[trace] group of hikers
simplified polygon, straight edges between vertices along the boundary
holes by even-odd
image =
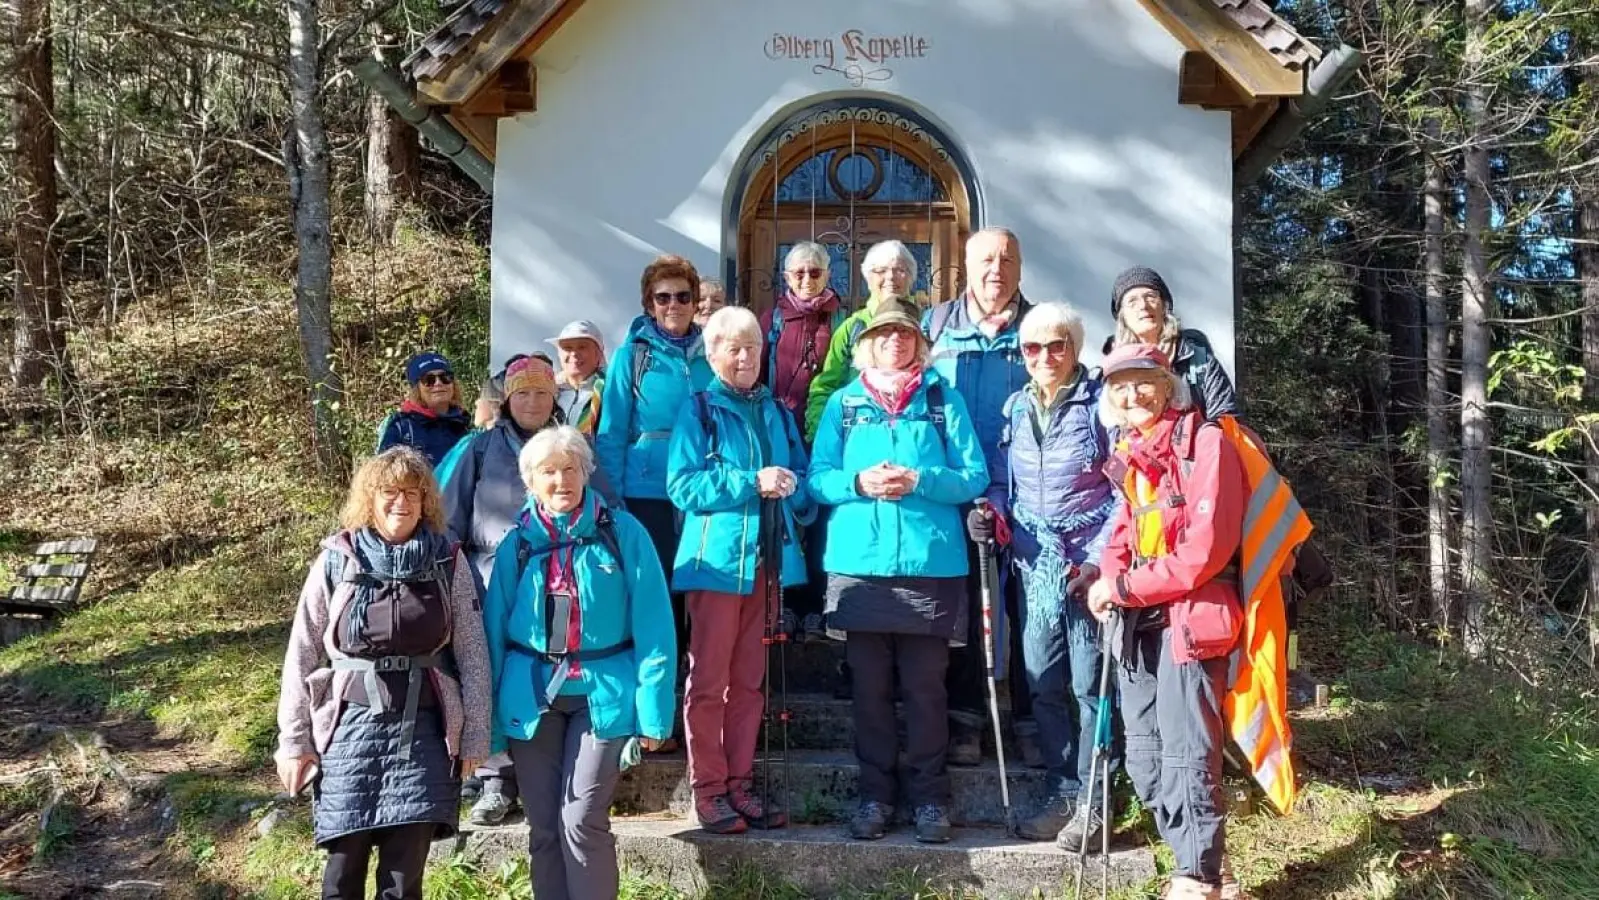
[[[1236,896],[1223,861],[1222,759],[1249,599],[1289,563],[1291,551],[1254,509],[1267,494],[1229,379],[1202,333],[1180,327],[1171,289],[1153,269],[1128,268],[1110,290],[1116,329],[1096,370],[1083,364],[1084,320],[1070,305],[1022,297],[1022,244],[1009,229],[983,228],[965,244],[966,291],[927,310],[909,300],[918,263],[899,240],[873,245],[860,264],[870,299],[851,313],[831,289],[827,248],[805,241],[788,250],[776,305],[761,315],[732,304],[683,257],[659,256],[641,273],[641,312],[613,353],[593,323],[576,320],[548,341],[556,355],[519,354],[484,384],[473,414],[445,357],[421,352],[406,363],[409,398],[383,425],[377,453],[358,468],[337,530],[309,569],[281,678],[278,771],[288,791],[313,790],[316,843],[328,850],[324,897],[360,897],[374,850],[381,897],[418,897],[429,842],[456,830],[464,775],[482,780],[471,820],[494,825],[519,801],[526,816],[536,898],[615,898],[618,862],[608,812],[621,773],[647,753],[674,750],[679,690],[694,820],[719,835],[785,826],[788,811],[756,781],[756,746],[769,709],[772,649],[789,641],[844,641],[843,693],[852,698],[859,795],[848,833],[869,841],[906,821],[920,842],[952,839],[950,766],[979,765],[996,677],[1009,678],[1015,748],[1048,778],[1047,798],[1013,824],[1019,836],[1078,850],[1106,829],[1105,803],[1090,803],[1095,746],[1125,771],[1175,857],[1169,898]],[[1256,709],[1250,761],[1291,778],[1278,702]],[[1113,750],[1098,719],[1105,709],[1120,710]],[[1114,705],[1102,704],[1101,685],[1114,660]]]

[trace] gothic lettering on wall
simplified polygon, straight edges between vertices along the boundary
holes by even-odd
[[[776,32],[764,44],[763,50],[768,59],[812,62],[813,74],[834,73],[843,77],[854,87],[861,87],[870,82],[884,82],[893,78],[893,70],[887,63],[926,58],[933,44],[927,37],[912,33],[893,35],[870,34],[859,29],[849,29],[836,36],[814,36]]]

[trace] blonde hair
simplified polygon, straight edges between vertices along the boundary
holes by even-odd
[[[526,442],[518,457],[518,470],[525,486],[531,487],[533,476],[538,466],[550,457],[565,457],[575,462],[586,478],[594,473],[595,465],[593,451],[587,438],[577,429],[568,424],[542,429]]]
[[[464,408],[464,403],[460,380],[456,378],[452,383],[451,405],[456,408]],[[420,384],[408,386],[407,399],[421,406],[427,406],[421,395],[421,388]]]
[[[862,371],[869,368],[880,368],[878,361],[877,346],[883,334],[864,335],[857,341],[853,350],[852,361],[856,371]],[[920,330],[912,329],[917,337],[917,350],[914,366],[925,367],[929,358],[930,348],[926,337]]]
[[[442,496],[430,465],[420,453],[407,446],[395,446],[363,462],[353,476],[350,490],[340,514],[340,527],[352,531],[370,527],[375,523],[374,509],[377,495],[383,490],[414,488],[421,492],[422,502],[421,524],[442,535],[446,528]]]

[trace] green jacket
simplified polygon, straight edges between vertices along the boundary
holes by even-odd
[[[813,443],[823,412],[829,400],[836,391],[853,381],[857,374],[853,362],[854,347],[859,335],[870,321],[875,300],[869,300],[862,308],[848,316],[832,332],[827,351],[821,370],[813,377],[808,390],[804,427],[806,440]]]

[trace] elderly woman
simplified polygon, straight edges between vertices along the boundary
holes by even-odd
[[[358,900],[364,895],[370,856],[378,855],[377,882],[390,897],[420,897],[424,866],[432,841],[455,833],[460,799],[459,772],[470,769],[489,752],[489,662],[470,566],[445,534],[441,499],[427,461],[410,448],[399,447],[368,460],[356,471],[338,532],[325,540],[302,589],[283,667],[278,713],[277,774],[291,795],[312,785],[315,842],[328,851],[322,897]]]
[[[1120,274],[1113,285],[1111,306],[1117,332],[1102,348],[1107,355],[1116,347],[1140,343],[1158,345],[1172,362],[1174,371],[1186,382],[1196,406],[1206,418],[1215,419],[1224,415],[1238,415],[1240,411],[1234,387],[1203,332],[1183,327],[1173,311],[1174,299],[1168,285],[1159,273],[1148,267],[1132,267]]]
[[[519,455],[519,469],[530,495],[511,535],[500,545],[483,608],[495,700],[493,749],[508,749],[515,763],[529,830],[530,865],[534,897],[606,900],[617,897],[619,876],[615,839],[610,830],[609,809],[631,738],[647,750],[671,734],[675,709],[676,647],[666,581],[651,539],[634,516],[612,509],[586,484],[595,467],[588,439],[571,426],[561,426],[533,435]]]
[[[596,324],[587,320],[577,320],[566,325],[558,336],[548,341],[557,348],[560,364],[556,374],[557,392],[556,402],[564,421],[591,438],[598,427],[604,383],[605,354],[603,337]]]
[[[829,286],[829,257],[826,249],[817,242],[803,241],[794,245],[784,258],[783,275],[787,288],[779,295],[773,308],[761,314],[760,326],[765,333],[766,356],[762,378],[777,400],[797,416],[804,414],[810,382],[820,369],[840,307],[839,297]]]
[[[896,670],[908,725],[904,761],[917,841],[941,842],[949,840],[951,784],[945,763],[948,736],[946,678],[950,643],[963,641],[967,633],[965,583],[968,565],[960,507],[980,496],[990,480],[965,401],[926,364],[928,348],[912,306],[881,307],[857,342],[854,362],[862,375],[830,398],[818,430],[807,484],[814,498],[830,507],[826,552],[828,628],[847,633],[846,656],[852,670],[860,803],[849,828],[860,839],[880,839],[893,815],[899,758],[894,709],[894,683]]]
[[[797,490],[806,472],[806,453],[792,416],[759,381],[762,353],[761,327],[751,311],[733,306],[713,314],[703,333],[714,379],[679,415],[669,456],[668,495],[685,516],[685,533],[695,537],[680,543],[672,577],[673,589],[685,592],[692,625],[684,713],[689,773],[696,817],[704,829],[718,834],[784,826],[787,816],[753,790],[754,753],[763,712],[762,684],[767,656],[762,640],[773,626],[778,589],[805,582],[805,566],[798,549],[799,528],[814,512],[808,494]]]
[[[504,378],[505,397],[498,420],[492,427],[471,437],[449,463],[443,491],[449,534],[471,558],[480,584],[490,584],[495,553],[505,535],[513,528],[527,496],[518,465],[519,454],[528,440],[538,431],[559,422],[553,367],[545,360],[532,355],[510,364]],[[509,759],[500,754],[488,760],[476,775],[484,780],[481,793],[470,814],[474,825],[496,825],[510,812],[516,792]]]
[[[405,376],[410,389],[400,408],[386,417],[379,430],[378,453],[399,445],[414,447],[435,467],[473,426],[463,408],[460,387],[447,360],[436,352],[414,354],[406,363]]]
[[[1120,436],[1105,470],[1127,502],[1119,505],[1101,561],[1101,578],[1088,590],[1088,608],[1097,618],[1120,629],[1118,679],[1126,741],[1126,769],[1143,804],[1153,811],[1158,831],[1174,852],[1176,863],[1168,897],[1174,900],[1215,900],[1221,896],[1224,820],[1221,780],[1224,737],[1222,698],[1228,690],[1229,655],[1238,643],[1242,617],[1237,574],[1226,571],[1239,551],[1248,486],[1246,473],[1236,448],[1191,405],[1187,383],[1175,373],[1165,352],[1154,345],[1133,344],[1117,348],[1103,362],[1102,417]]]
[[[694,317],[694,322],[697,327],[703,328],[715,312],[723,308],[726,302],[726,288],[718,278],[704,277],[700,281],[699,300]]]
[[[1084,321],[1073,308],[1060,302],[1035,305],[1020,324],[1020,350],[1030,381],[1005,402],[1008,424],[1002,444],[1006,469],[993,479],[1000,489],[995,503],[1008,514],[1011,556],[1019,575],[1023,665],[1046,772],[1047,792],[1041,806],[1018,826],[1020,836],[1033,840],[1068,840],[1077,849],[1083,829],[1098,832],[1099,812],[1075,801],[1090,772],[1098,695],[1099,652],[1095,624],[1081,601],[1095,578],[1117,499],[1101,467],[1109,455],[1109,440],[1097,412],[1102,383],[1079,361],[1084,339]],[[993,507],[975,507],[968,516],[968,530],[976,543],[992,541],[996,535]]]
[[[885,297],[905,298],[909,296],[918,276],[918,264],[906,245],[896,239],[873,244],[862,260],[861,269],[869,291],[866,304],[843,320],[832,332],[821,368],[810,381],[806,403],[804,423],[807,437],[813,439],[822,414],[832,394],[856,376],[853,360],[853,351],[858,338]]]
[[[603,395],[604,413],[594,439],[600,468],[626,507],[647,529],[662,560],[676,559],[679,530],[678,514],[667,496],[667,457],[671,434],[680,414],[694,392],[704,388],[712,376],[703,351],[700,329],[692,323],[701,280],[694,266],[681,256],[660,256],[646,267],[640,280],[644,314],[634,320],[627,337],[611,361]],[[681,643],[686,625],[680,599],[674,598]]]

